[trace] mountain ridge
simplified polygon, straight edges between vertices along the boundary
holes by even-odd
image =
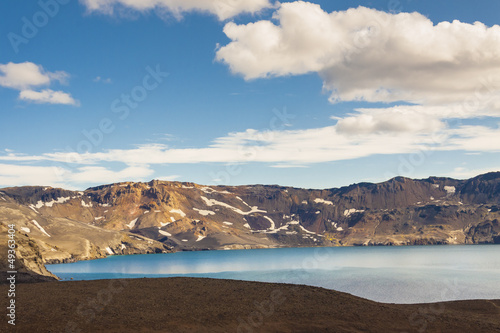
[[[381,183],[358,183],[338,188],[322,189],[305,189],[275,185],[207,186],[186,182],[152,180],[148,182],[122,182],[91,187],[82,192],[41,186],[8,187],[0,189],[0,223],[16,223],[17,232],[37,244],[43,263],[66,262],[98,258],[109,255],[143,253],[156,253],[187,250],[203,250],[319,246],[462,244],[500,243],[500,172],[493,172],[464,180],[442,177],[430,177],[426,179],[415,179],[396,177]]]

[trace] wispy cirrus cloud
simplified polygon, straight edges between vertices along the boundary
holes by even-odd
[[[156,168],[162,168],[166,165],[220,163],[263,163],[273,168],[302,168],[326,162],[350,160],[377,155],[411,154],[418,152],[456,151],[473,153],[488,152],[500,152],[500,124],[490,126],[470,125],[463,125],[456,127],[438,126],[432,131],[425,129],[409,131],[383,127],[379,130],[373,130],[371,126],[362,125],[363,131],[347,130],[338,124],[329,126],[299,130],[260,131],[251,129],[241,132],[235,132],[213,140],[211,144],[197,148],[175,148],[159,143],[139,145],[129,149],[112,149],[94,153],[62,152],[49,152],[39,155],[25,155],[9,150],[0,156],[0,186],[38,184],[76,188],[80,184],[96,184],[130,180],[143,181],[156,175]],[[456,175],[472,173],[465,170],[456,170]],[[178,179],[176,175],[162,178],[168,180]],[[125,164],[122,168],[117,168],[116,163]],[[113,168],[105,167],[114,164]]]
[[[79,102],[74,100],[70,94],[60,91],[56,91],[49,89],[45,89],[40,91],[26,90],[21,91],[19,95],[19,99],[35,103],[63,104],[70,105],[79,105]]]
[[[354,159],[376,155],[406,154],[421,150],[483,152],[491,152],[500,151],[500,126],[489,127],[476,125],[462,126],[451,129],[445,125],[436,127],[433,131],[424,130],[408,132],[402,131],[349,131],[337,124],[330,126],[300,130],[259,131],[251,129],[241,132],[235,132],[216,139],[209,146],[196,148],[172,148],[167,145],[158,143],[141,145],[128,149],[112,149],[94,153],[62,152],[49,152],[39,155],[32,156],[10,152],[0,156],[0,161],[17,162],[40,162],[49,161],[71,165],[97,165],[110,162],[119,162],[130,166],[144,164],[150,165],[212,163],[247,163],[251,162],[272,163],[276,166],[305,166],[319,163]]]
[[[111,78],[104,78],[100,76],[98,76],[93,79],[93,82],[99,82],[107,84],[111,84],[113,82]]]
[[[146,1],[142,0],[80,0],[90,12],[99,12],[111,15],[122,10],[132,10],[140,12],[155,10],[161,14],[167,13],[179,18],[186,12],[206,12],[217,16],[219,20],[225,20],[243,13],[256,13],[262,10],[273,6],[269,0],[150,0]]]
[[[0,163],[0,186],[11,186],[34,185],[60,187],[75,189],[82,189],[78,186],[84,184],[99,184],[126,181],[146,181],[155,171],[145,165],[129,166],[119,170],[114,170],[101,166],[83,166],[75,169],[58,166],[44,166],[22,165],[6,164]]]

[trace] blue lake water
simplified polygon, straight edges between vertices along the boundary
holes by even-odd
[[[461,246],[417,246],[381,247],[292,248],[220,251],[183,252],[163,254],[112,256],[107,258],[67,264],[47,265],[48,270],[65,280],[91,280],[95,279],[184,276],[193,277],[203,277],[312,285],[345,292],[365,298],[381,302],[398,303],[415,303],[470,299],[500,299],[500,245],[463,245]]]

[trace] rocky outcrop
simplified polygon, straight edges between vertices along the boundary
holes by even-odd
[[[500,244],[500,224],[498,219],[494,219],[496,220],[482,222],[474,226],[471,226],[466,232],[465,243],[474,244],[489,244],[491,243],[496,244]]]
[[[56,189],[53,194],[50,189],[42,190],[50,195],[40,195],[40,191],[30,187],[28,192],[15,187],[13,197],[0,192],[0,262],[2,266],[2,274],[7,273],[7,242],[8,238],[7,229],[9,225],[14,225],[15,234],[13,235],[16,245],[16,269],[18,273],[17,282],[32,282],[52,280],[56,277],[46,270],[44,264],[63,263],[100,258],[116,254],[133,254],[170,252],[172,248],[167,245],[149,238],[123,231],[106,230],[75,219],[58,217],[62,212],[70,211],[75,204],[69,202],[71,198],[62,200],[56,195],[61,194],[65,195],[69,193]],[[36,195],[36,199],[44,198],[50,201],[32,200],[28,197],[16,196],[20,193],[28,193]],[[41,213],[37,210],[43,207],[53,209],[54,214]],[[6,281],[2,275],[2,282]]]
[[[55,276],[46,269],[44,265],[46,263],[36,242],[27,236],[17,232],[13,236],[16,246],[16,255],[12,262],[14,269],[12,267],[8,267],[9,263],[5,255],[8,249],[7,244],[8,235],[6,226],[0,223],[0,238],[3,240],[0,247],[0,250],[2,254],[0,264],[0,284],[7,283],[7,271],[16,271],[16,282],[22,283],[54,281],[58,278]]]

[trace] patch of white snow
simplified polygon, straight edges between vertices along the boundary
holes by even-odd
[[[137,218],[133,220],[128,224],[125,225],[130,229],[133,229],[138,219],[139,218]]]
[[[322,203],[328,205],[333,205],[333,202],[332,201],[328,201],[320,198],[317,198],[313,200],[315,201],[313,202],[318,203]]]
[[[201,215],[206,216],[211,215],[215,215],[215,212],[207,210],[197,209],[198,208],[194,208],[192,209],[196,211]]]
[[[178,209],[171,209],[170,212],[173,213],[179,214],[181,217],[185,217],[186,215],[182,210]]]
[[[454,194],[456,192],[456,188],[453,186],[444,186],[444,190],[446,191],[448,195]]]
[[[45,230],[44,228],[40,226],[40,225],[36,220],[32,220],[33,224],[43,233],[44,233],[46,236],[51,237]]]

